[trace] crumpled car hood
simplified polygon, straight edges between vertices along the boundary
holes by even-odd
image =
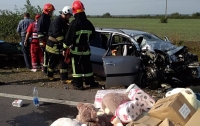
[[[170,42],[164,41],[143,41],[141,44],[142,51],[143,49],[147,49],[154,52],[155,49],[161,50],[166,52],[174,49],[178,47],[174,45]]]

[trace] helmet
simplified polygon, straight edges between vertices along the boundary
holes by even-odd
[[[50,14],[48,13],[55,10],[55,9],[53,5],[49,3],[48,3],[44,5],[43,12],[46,14]]]
[[[40,18],[42,16],[40,14],[36,14],[35,16],[35,20]]]
[[[75,0],[72,5],[72,9],[73,13],[74,14],[82,12],[84,12],[85,9],[83,3],[81,1],[77,0]]]
[[[60,14],[68,14],[68,13],[72,15],[73,15],[72,10],[73,9],[69,6],[65,6],[62,10],[63,11],[59,11]]]

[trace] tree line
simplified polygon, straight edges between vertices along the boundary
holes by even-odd
[[[153,19],[157,18],[160,19],[165,17],[164,13],[162,16],[162,14],[152,15],[149,14],[145,15],[112,15],[108,12],[102,15],[88,15],[88,17],[93,18],[155,18]],[[177,11],[176,13],[168,14],[167,17],[169,19],[200,19],[200,12],[197,12],[190,15],[184,14],[179,14]]]

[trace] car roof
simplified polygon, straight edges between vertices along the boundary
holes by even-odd
[[[117,32],[126,34],[132,36],[139,34],[150,34],[150,33],[140,30],[125,29],[120,29],[110,28],[94,28],[98,31],[107,32]]]
[[[96,28],[94,29],[98,31],[109,32],[116,32],[125,33],[119,29],[109,28]]]
[[[137,30],[125,29],[119,29],[122,31],[126,34],[133,36],[133,35],[142,34],[149,34],[149,33],[141,30]]]

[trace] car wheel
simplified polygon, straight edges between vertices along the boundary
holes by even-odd
[[[139,80],[138,85],[140,88],[146,88],[147,86],[147,79],[148,81],[147,74],[146,73],[142,73],[140,76]]]
[[[146,71],[147,81],[147,85],[150,89],[154,90],[160,87],[161,87],[161,85],[159,81],[158,74],[158,70],[155,69],[157,68],[154,68],[150,66],[151,67],[146,67]]]

